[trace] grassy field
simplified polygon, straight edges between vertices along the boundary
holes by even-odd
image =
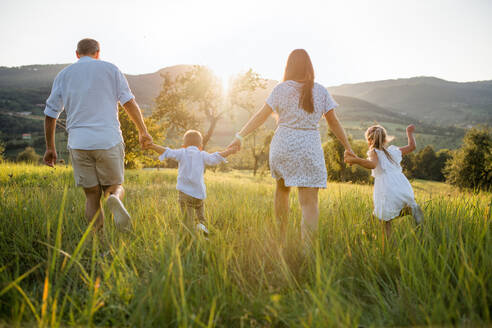
[[[491,323],[492,271],[491,193],[462,193],[444,184],[412,181],[418,201],[425,211],[426,220],[421,229],[416,230],[410,217],[397,219],[391,240],[383,240],[379,224],[370,218],[372,186],[332,184],[320,193],[320,229],[312,251],[303,251],[298,237],[300,213],[295,192],[292,196],[292,210],[287,242],[280,243],[273,216],[273,180],[268,177],[254,177],[244,173],[205,173],[208,190],[206,209],[211,235],[208,240],[188,233],[182,225],[175,192],[176,170],[128,171],[126,178],[126,204],[134,219],[132,232],[118,233],[107,214],[103,238],[91,234],[83,217],[83,191],[74,187],[70,169],[3,164],[0,170],[0,325],[43,326],[91,325],[144,327],[149,326],[242,327],[271,326],[356,327],[424,325],[473,325]]]

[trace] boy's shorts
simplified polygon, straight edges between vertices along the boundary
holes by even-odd
[[[185,212],[185,214],[193,216],[193,212],[189,210],[194,210],[198,220],[201,222],[205,222],[204,209],[204,201],[201,199],[196,198],[179,191],[178,199],[181,209],[181,210]]]
[[[77,186],[85,188],[90,188],[98,185],[102,186],[121,185],[124,181],[124,159],[125,155],[123,143],[120,143],[113,147],[108,149],[89,150],[69,149],[72,163],[74,178]]]

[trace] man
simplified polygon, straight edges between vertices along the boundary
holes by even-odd
[[[103,225],[104,218],[101,206],[101,197],[103,193],[107,199],[106,203],[113,214],[116,225],[121,228],[126,227],[130,222],[130,217],[122,202],[124,191],[122,184],[124,180],[124,145],[118,117],[118,102],[122,105],[136,126],[139,132],[139,142],[144,149],[152,143],[152,138],[148,132],[139,107],[135,101],[126,79],[119,69],[111,63],[99,60],[100,52],[99,42],[92,39],[82,39],[77,46],[76,55],[79,60],[61,71],[55,78],[51,93],[46,103],[45,113],[45,127],[46,149],[43,161],[52,168],[56,162],[55,136],[56,122],[61,112],[65,109],[67,114],[66,127],[68,134],[68,143],[76,184],[84,189],[86,200],[85,217],[89,222],[95,218],[95,227],[99,230]]]

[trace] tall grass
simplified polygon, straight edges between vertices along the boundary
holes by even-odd
[[[427,221],[417,230],[410,217],[397,219],[391,240],[383,240],[380,225],[371,218],[371,187],[346,184],[329,184],[328,190],[320,191],[320,228],[311,251],[304,251],[299,240],[300,212],[294,191],[291,201],[291,218],[285,243],[278,235],[273,213],[273,181],[269,178],[257,178],[241,173],[207,173],[208,197],[206,201],[206,213],[211,234],[208,239],[190,234],[182,224],[175,190],[176,170],[128,171],[126,178],[126,205],[133,217],[133,231],[125,233],[116,231],[107,212],[103,236],[94,235],[84,218],[83,191],[74,187],[71,170],[62,166],[55,169],[23,165],[2,164],[0,170],[0,320],[7,324],[49,326],[83,325],[212,327],[287,326],[395,326],[441,324],[486,324],[491,322],[492,280],[491,193],[461,193],[443,184],[417,181],[413,183],[419,203],[423,205]]]

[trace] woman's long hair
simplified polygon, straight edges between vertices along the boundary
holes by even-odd
[[[314,110],[312,91],[314,84],[314,69],[310,58],[305,49],[295,49],[289,55],[285,69],[283,81],[291,80],[303,83],[302,89],[299,102],[299,106],[307,112],[311,114]]]
[[[365,137],[369,144],[369,149],[375,149],[382,150],[388,159],[392,162],[396,164],[392,157],[387,150],[385,146],[388,141],[390,141],[387,135],[385,128],[380,125],[375,125],[368,128],[365,133]]]

